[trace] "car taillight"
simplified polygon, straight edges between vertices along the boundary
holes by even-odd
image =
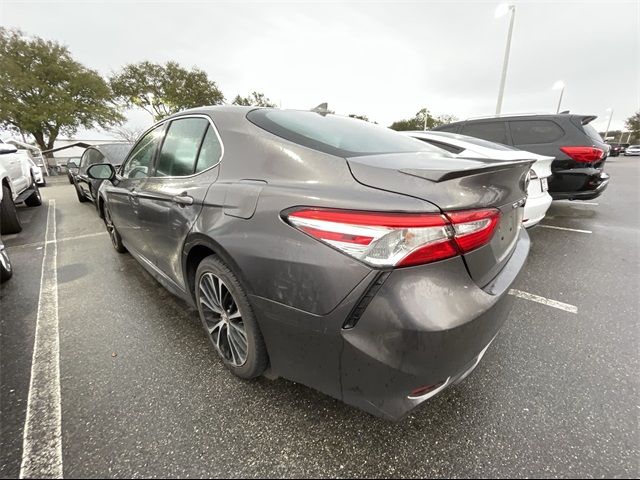
[[[401,267],[428,263],[452,257],[475,249],[489,242],[499,221],[500,213],[498,209],[489,209],[449,212],[445,214],[412,214],[352,211],[308,208],[295,211],[287,214],[286,218],[291,225],[313,237],[357,259],[376,267]]]
[[[599,160],[603,157],[605,152],[601,149],[593,147],[577,146],[567,146],[559,148],[566,154],[572,159],[576,161],[583,162],[591,162]]]

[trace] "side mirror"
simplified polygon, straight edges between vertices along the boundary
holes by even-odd
[[[91,179],[98,180],[111,180],[115,178],[116,171],[112,164],[105,163],[103,164],[95,164],[91,166],[87,169],[87,174]]]
[[[70,161],[66,163],[67,169],[77,169],[78,167],[77,163],[73,161]]]
[[[0,154],[8,154],[17,152],[17,148],[13,145],[7,144],[2,143],[1,145],[0,143]]]

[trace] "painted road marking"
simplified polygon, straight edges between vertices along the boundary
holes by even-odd
[[[23,447],[20,478],[62,478],[61,409],[59,351],[57,264],[55,200],[49,200],[48,207],[40,290],[38,303],[37,318],[27,407],[23,438]]]
[[[576,306],[550,299],[540,296],[526,292],[514,289],[509,290],[509,294],[517,297],[546,305],[555,308],[566,311],[572,313],[577,314],[578,310]]]
[[[573,205],[584,205],[599,206],[599,203],[595,202],[576,201],[562,200],[557,200],[554,202],[565,202],[569,203]]]
[[[554,229],[573,232],[589,234],[593,233],[592,231],[588,230],[575,229],[563,227],[554,226],[550,225],[539,224],[538,226],[544,228]]]
[[[100,232],[89,234],[81,235],[70,237],[66,237],[59,239],[55,240],[55,243],[78,240],[97,236],[106,235],[109,233],[105,231],[106,232]],[[42,242],[38,242],[26,244],[10,246],[6,246],[7,250],[12,249],[39,247],[45,246],[48,243],[53,243],[53,240]]]

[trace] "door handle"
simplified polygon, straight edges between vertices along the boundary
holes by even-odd
[[[182,194],[177,196],[173,196],[172,199],[173,202],[181,206],[193,205],[194,201],[193,197],[190,196],[185,193]]]

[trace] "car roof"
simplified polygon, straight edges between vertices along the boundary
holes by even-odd
[[[598,116],[595,115],[567,113],[560,113],[556,114],[550,113],[527,113],[525,114],[509,114],[478,117],[474,117],[446,124],[446,126],[451,125],[458,125],[471,122],[485,122],[517,120],[553,119],[567,119],[576,117],[579,118],[591,118],[590,122]]]

